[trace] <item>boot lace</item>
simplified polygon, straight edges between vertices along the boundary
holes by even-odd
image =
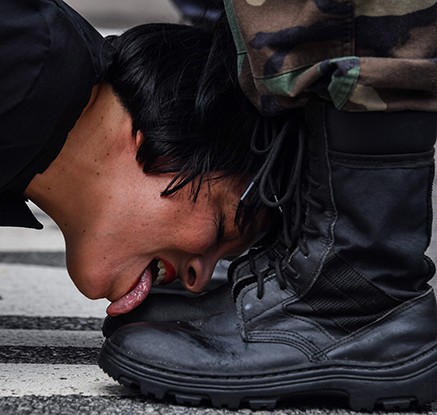
[[[306,258],[309,254],[307,240],[308,236],[315,237],[319,236],[318,230],[310,225],[304,217],[306,206],[322,211],[324,206],[312,197],[310,187],[321,189],[321,185],[310,173],[310,169],[306,169],[305,184],[301,182],[304,160],[305,140],[303,129],[298,127],[298,140],[294,156],[291,161],[289,155],[283,154],[284,142],[291,139],[289,134],[292,130],[296,131],[295,121],[289,118],[279,130],[276,124],[261,126],[262,120],[257,123],[252,139],[251,149],[256,155],[265,155],[265,160],[261,168],[241,198],[242,203],[254,189],[258,188],[258,195],[262,203],[269,208],[277,208],[281,213],[282,223],[278,230],[275,242],[266,248],[262,247],[252,248],[248,254],[249,268],[251,272],[257,279],[257,296],[260,300],[264,294],[264,279],[273,271],[280,287],[283,291],[287,286],[287,280],[299,278],[298,273],[291,263],[291,256],[294,251],[298,247]],[[263,249],[268,259],[268,266],[262,270],[257,269],[255,257]],[[288,178],[283,194],[278,196],[279,190],[274,177],[278,177],[278,172]],[[260,146],[258,142],[260,135],[264,138],[264,147]],[[273,172],[274,168],[279,163],[283,167]],[[317,157],[313,157],[313,162],[317,163]],[[292,167],[285,168],[285,164]],[[259,134],[262,127],[263,133]]]

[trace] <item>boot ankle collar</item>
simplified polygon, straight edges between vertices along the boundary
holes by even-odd
[[[433,164],[434,156],[434,149],[420,153],[384,155],[368,155],[343,153],[330,150],[329,152],[329,156],[331,163],[349,168],[370,169],[403,168],[412,168],[429,166]]]

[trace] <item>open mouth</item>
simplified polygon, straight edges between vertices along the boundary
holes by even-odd
[[[153,259],[146,268],[132,288],[123,296],[109,305],[106,311],[108,315],[112,317],[130,312],[145,300],[151,289],[152,285],[167,284],[175,280],[176,278],[176,273],[172,265],[166,261],[161,259]]]
[[[155,259],[150,263],[152,274],[152,283],[154,286],[168,284],[174,281],[176,277],[176,273],[174,270],[173,266],[164,260],[160,259]]]

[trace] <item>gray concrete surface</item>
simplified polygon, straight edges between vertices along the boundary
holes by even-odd
[[[101,28],[124,28],[147,22],[179,22],[179,17],[177,12],[169,0],[66,0],[67,3],[84,16],[94,25]]]
[[[44,231],[4,228],[0,230],[0,414],[8,415],[47,414],[140,414],[173,415],[253,415],[252,411],[245,408],[238,411],[219,410],[208,408],[189,408],[169,402],[158,402],[146,400],[109,379],[96,365],[95,360],[102,341],[100,326],[105,314],[106,300],[90,301],[81,296],[69,279],[64,267],[64,242],[57,227],[41,213],[36,212],[45,225]],[[179,21],[177,14],[168,0],[67,0],[70,4],[84,15],[105,34],[115,32],[133,25],[149,21]],[[257,415],[317,415],[321,414],[344,415],[351,414],[347,409],[335,408],[311,402],[295,405],[288,403],[271,412],[258,410]],[[407,414],[437,414],[437,403],[417,412],[412,411]],[[434,237],[429,252],[430,257],[437,260],[437,242]]]

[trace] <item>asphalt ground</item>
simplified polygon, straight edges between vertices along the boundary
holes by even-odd
[[[348,415],[353,413],[345,408],[337,407],[331,402],[286,402],[274,411],[252,411],[248,409],[233,411],[204,408],[191,408],[178,405],[173,402],[158,402],[144,398],[114,382],[97,367],[96,358],[103,340],[100,329],[107,304],[105,300],[91,301],[84,298],[76,289],[66,273],[64,261],[64,243],[59,230],[46,216],[36,209],[36,213],[45,226],[43,231],[6,228],[0,229],[0,414],[123,414],[190,415],[265,415],[269,414],[280,415]],[[117,33],[121,30],[137,24],[160,21],[177,22],[181,20],[168,0],[68,0],[69,4],[82,14],[104,34]],[[437,414],[437,402],[419,411],[410,411],[403,414]],[[437,239],[433,238],[428,254],[432,259],[437,260]],[[431,283],[436,286],[435,278]],[[434,224],[434,236],[437,230]]]

